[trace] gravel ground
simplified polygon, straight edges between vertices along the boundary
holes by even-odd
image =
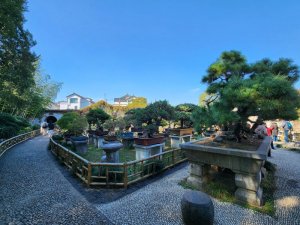
[[[26,224],[30,225],[39,224],[49,224],[53,225],[64,224],[76,224],[80,225],[87,224],[111,224],[108,219],[81,195],[65,178],[57,167],[57,164],[47,149],[49,139],[45,137],[40,136],[16,146],[4,154],[0,161],[0,225],[5,224],[13,225]]]
[[[188,176],[188,171],[186,167],[162,179],[146,186],[141,189],[118,200],[107,204],[100,204],[96,207],[115,224],[141,224],[145,225],[164,224],[183,224],[181,216],[180,201],[185,190],[177,183],[182,179]],[[276,198],[276,213],[275,218],[229,203],[223,203],[213,199],[215,210],[215,219],[214,224],[219,225],[236,225],[240,224],[247,225],[264,225],[268,224],[285,225],[300,225],[300,153],[290,152],[283,150],[274,150],[272,157],[268,159],[277,165],[276,181],[278,188],[275,194]]]

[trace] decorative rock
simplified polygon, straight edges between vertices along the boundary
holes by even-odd
[[[183,220],[186,225],[212,225],[214,220],[214,207],[212,202],[209,196],[206,194],[202,192],[188,190],[190,191],[185,192],[181,201],[181,208]]]

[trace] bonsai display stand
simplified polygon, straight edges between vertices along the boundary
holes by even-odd
[[[188,135],[176,136],[172,135],[171,137],[170,135],[171,144],[171,148],[180,148],[180,146],[179,145],[183,143],[190,142],[191,140],[192,135]]]
[[[164,143],[160,143],[162,144],[146,145],[148,146],[140,145],[134,145],[136,152],[136,160],[138,160],[148,158],[155,155],[162,153],[165,145]]]
[[[261,176],[262,168],[270,151],[271,139],[270,137],[265,137],[263,141],[257,149],[258,150],[252,151],[221,147],[214,147],[198,144],[195,142],[186,143],[179,146],[183,149],[187,157],[190,164],[189,172],[190,172],[187,182],[196,186],[201,187],[203,183],[206,183],[209,177],[209,172],[211,165],[214,165],[223,168],[227,168],[235,173],[235,184],[237,188],[235,192],[235,198],[239,201],[247,203],[251,205],[260,206],[263,204],[261,183],[262,178]]]

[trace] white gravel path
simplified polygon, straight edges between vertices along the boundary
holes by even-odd
[[[97,209],[106,216],[109,220],[115,224],[142,224],[144,225],[183,224],[181,216],[180,201],[185,190],[177,183],[189,174],[186,167],[158,181],[148,185],[139,190],[116,201],[106,204],[97,205]],[[278,189],[275,194],[276,198],[276,213],[275,218],[229,203],[223,203],[213,199],[215,210],[215,219],[214,224],[219,225],[264,225],[268,224],[285,225],[300,225],[300,154],[280,149],[273,151],[272,157],[268,160],[277,165],[276,180]]]

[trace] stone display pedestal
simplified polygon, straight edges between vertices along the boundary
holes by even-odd
[[[243,202],[247,202],[252,205],[256,205],[260,206],[263,204],[262,197],[262,190],[260,186],[262,177],[261,176],[261,171],[256,174],[242,174],[238,171],[234,171],[235,173],[235,183],[237,187],[235,194],[236,199],[237,199]]]
[[[189,163],[189,172],[190,176],[188,177],[187,181],[190,185],[201,188],[203,183],[207,182],[210,168],[210,165],[204,164]]]
[[[192,135],[186,135],[180,136],[170,135],[171,144],[171,148],[180,148],[180,146],[179,145],[183,143],[190,142],[191,140]]]
[[[103,160],[101,161],[112,163],[118,163],[119,161],[119,148],[120,150],[123,146],[124,145],[118,142],[110,142],[112,143],[105,144],[101,146],[101,147],[106,154],[106,157],[101,159]]]
[[[263,204],[261,182],[262,178],[261,175],[263,166],[268,156],[267,156],[270,151],[271,139],[270,137],[265,137],[261,144],[260,144],[256,150],[244,150],[231,148],[202,145],[201,141],[181,144],[181,149],[184,150],[190,164],[190,175],[187,180],[188,183],[200,187],[208,180],[209,171],[212,165],[216,167],[225,168],[229,169],[235,173],[235,184],[237,188],[235,193],[235,197],[238,201],[251,204],[250,205],[260,206]]]
[[[155,155],[162,153],[164,148],[165,143],[161,143],[161,144],[150,145],[146,146],[140,145],[134,145],[136,152],[136,160],[138,160],[148,158]]]
[[[94,142],[94,146],[97,148],[101,148],[101,146],[102,146],[104,141],[104,137],[103,136],[99,136],[95,135],[93,137]]]

